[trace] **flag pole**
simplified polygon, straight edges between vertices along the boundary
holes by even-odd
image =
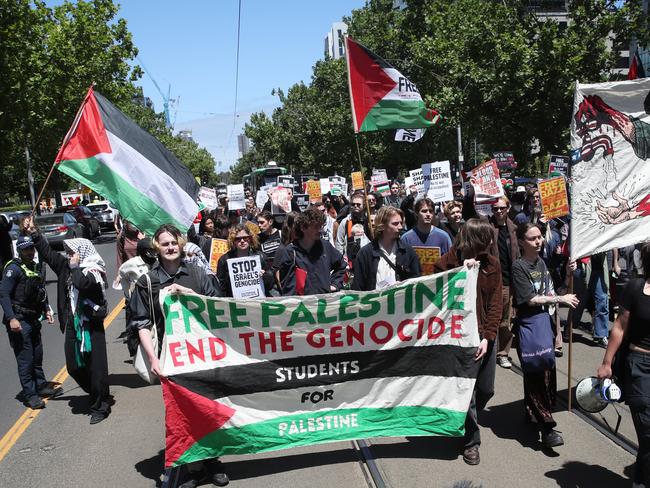
[[[374,239],[374,225],[371,219],[371,214],[369,205],[368,200],[367,187],[365,179],[365,172],[362,161],[360,153],[360,149],[358,139],[358,133],[355,133],[355,140],[358,158],[360,170],[363,178],[363,185],[364,197],[367,215],[368,221],[368,227],[370,234],[371,241]]]
[[[97,82],[93,81],[76,114],[71,127],[66,134],[60,146],[59,153],[69,141],[75,132],[84,109],[85,105],[92,90],[95,86]],[[37,206],[38,206],[44,192],[56,166],[56,158],[55,161],[52,165],[44,183],[34,204],[29,218],[33,218]]]
[[[573,342],[573,316],[572,309],[569,308],[567,320],[567,327],[569,340],[568,363],[568,381],[567,385],[568,395],[568,412],[572,412],[572,364]],[[568,286],[568,293],[572,295],[574,284],[574,271],[570,271]]]

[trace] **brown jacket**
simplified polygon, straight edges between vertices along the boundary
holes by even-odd
[[[511,263],[512,264],[518,259],[520,258],[520,251],[516,233],[517,225],[509,218],[507,218],[506,223],[509,236],[509,243]],[[490,216],[489,222],[494,227],[495,231],[492,247],[491,254],[495,256],[499,259],[499,250],[498,245],[499,229],[494,218]]]
[[[480,337],[492,341],[496,339],[498,328],[501,320],[502,308],[502,279],[499,259],[491,255],[485,255],[481,260],[480,268],[477,286],[477,306],[478,324]],[[463,266],[463,260],[453,246],[434,266],[436,272],[441,272]]]

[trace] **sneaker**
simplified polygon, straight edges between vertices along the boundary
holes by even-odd
[[[51,388],[49,385],[38,390],[38,395],[45,398],[54,398],[59,396],[63,394],[63,390],[62,387]]]
[[[561,446],[564,444],[563,438],[561,436],[556,430],[552,429],[547,432],[542,434],[542,443],[545,448],[551,448]]]
[[[463,460],[466,464],[471,465],[478,465],[480,462],[479,445],[475,445],[465,449],[463,453]]]
[[[34,395],[34,396],[29,397],[25,403],[25,405],[34,410],[37,409],[41,409],[45,408],[46,405],[44,401],[38,396]]]
[[[104,412],[92,412],[90,418],[90,425],[93,425],[101,422],[106,419],[109,415],[108,411]]]
[[[594,339],[593,340],[595,345],[605,348],[607,348],[608,344],[608,338],[606,337],[594,337]]]
[[[508,369],[512,368],[512,364],[508,357],[504,356],[497,356],[496,360],[498,365],[503,368]]]
[[[212,460],[206,461],[206,466],[209,473],[209,478],[213,484],[220,487],[225,486],[229,484],[229,479],[226,473],[220,460],[217,458]]]

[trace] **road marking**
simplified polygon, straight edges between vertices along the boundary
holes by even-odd
[[[0,463],[29,426],[36,419],[43,409],[38,410],[34,410],[27,408],[14,424],[0,440]],[[106,330],[124,307],[125,301],[123,297],[113,310],[109,314],[105,320],[104,327]],[[58,383],[63,383],[68,377],[67,369],[64,365],[51,381]],[[46,404],[50,399],[44,399]]]

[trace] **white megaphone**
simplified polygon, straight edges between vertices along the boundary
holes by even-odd
[[[579,381],[576,387],[576,400],[580,408],[585,411],[591,413],[597,413],[606,408],[608,404],[619,401],[621,397],[621,389],[610,379],[605,379],[601,381],[595,376],[586,377]]]

